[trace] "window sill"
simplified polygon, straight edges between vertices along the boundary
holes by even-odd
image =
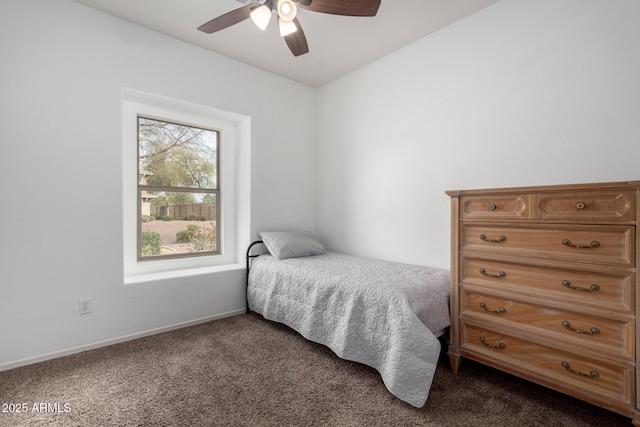
[[[222,272],[235,271],[243,270],[247,267],[243,264],[236,263],[218,266],[183,269],[159,272],[125,276],[124,279],[124,284],[129,285],[157,281],[192,276],[210,274]]]

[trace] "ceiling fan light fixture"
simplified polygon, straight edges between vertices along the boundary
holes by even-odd
[[[290,22],[294,20],[297,14],[297,7],[295,3],[291,0],[278,0],[277,7],[278,15],[281,20],[286,22]]]
[[[293,33],[297,31],[297,28],[294,22],[290,22],[284,21],[281,19],[279,19],[279,24],[280,34],[283,38],[284,37]]]
[[[267,5],[263,5],[251,11],[250,16],[257,27],[264,31],[267,27],[270,21],[272,14],[272,10]]]

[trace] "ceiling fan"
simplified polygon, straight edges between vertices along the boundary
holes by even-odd
[[[261,30],[265,30],[275,9],[278,17],[280,33],[294,56],[299,56],[309,52],[307,41],[301,26],[296,16],[298,8],[329,14],[357,17],[371,17],[376,15],[382,0],[238,0],[246,5],[222,15],[200,26],[198,30],[210,34],[224,29],[250,18]]]

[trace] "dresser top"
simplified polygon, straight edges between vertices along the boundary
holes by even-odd
[[[589,183],[535,186],[512,187],[481,189],[455,190],[449,190],[445,193],[452,197],[471,195],[488,194],[502,194],[525,193],[537,193],[556,192],[579,191],[608,190],[640,190],[640,181],[623,181],[621,182]]]

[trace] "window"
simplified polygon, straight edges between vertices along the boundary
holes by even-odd
[[[220,198],[219,177],[219,131],[145,117],[137,116],[138,136],[138,252],[137,257],[139,261],[220,254],[217,231],[220,226],[219,202]]]
[[[244,249],[250,240],[250,183],[251,121],[247,116],[187,102],[124,88],[122,94],[122,143],[123,271],[125,285],[243,268]],[[167,232],[167,238],[160,240],[161,253],[154,255],[148,246],[155,245],[158,239],[150,234],[143,235],[143,231],[152,231],[151,226],[172,225],[175,229]],[[160,147],[173,139],[176,143],[190,138],[186,135],[201,138],[198,144],[171,154]],[[215,223],[215,245],[212,232],[195,237],[201,227],[212,229],[210,222]],[[163,246],[177,252],[162,253]],[[167,215],[173,216],[173,221],[161,221]],[[191,178],[174,178],[186,174]],[[185,148],[190,144],[176,144]]]

